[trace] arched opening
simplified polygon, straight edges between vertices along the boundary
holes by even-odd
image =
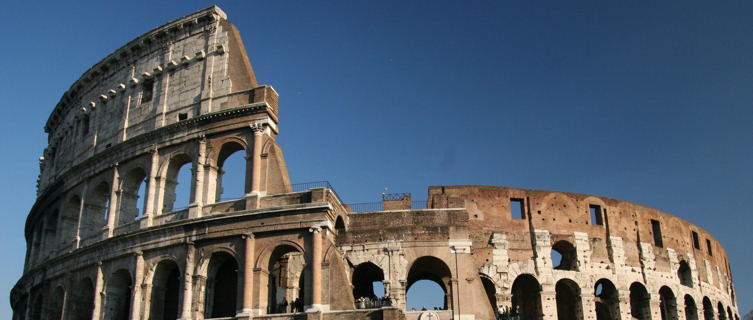
[[[686,319],[687,320],[698,320],[698,312],[696,304],[693,298],[689,295],[685,295],[684,300],[684,311]]]
[[[441,259],[430,256],[424,256],[415,260],[409,270],[407,278],[406,295],[406,306],[409,310],[413,308],[421,308],[426,307],[430,309],[435,307],[439,309],[451,309],[452,304],[451,283],[452,274],[449,268]],[[432,297],[435,299],[429,300],[423,300],[417,296],[422,295],[425,297]],[[422,287],[424,287],[423,290],[416,290]],[[440,292],[442,295],[440,301]]]
[[[42,308],[44,301],[44,299],[43,294],[37,293],[35,297],[34,296],[33,301],[30,307],[30,311],[29,318],[31,320],[41,320],[42,318],[43,312]]]
[[[116,226],[119,226],[131,223],[139,217],[141,216],[144,207],[143,204],[139,208],[139,201],[140,193],[142,202],[144,201],[143,194],[146,187],[146,172],[140,168],[134,168],[128,172],[124,179],[121,187],[121,191],[119,213]]]
[[[704,320],[714,320],[714,311],[711,302],[708,297],[704,297],[703,300],[703,304]]]
[[[678,278],[679,278],[682,285],[692,288],[693,286],[693,282],[692,277],[691,270],[687,262],[683,260],[681,261],[680,262],[679,267],[677,272],[678,274]]]
[[[92,315],[94,299],[94,288],[90,280],[87,278],[78,282],[70,293],[68,301],[70,320],[87,320],[91,319]]]
[[[63,306],[65,295],[65,290],[61,287],[56,287],[53,291],[47,302],[47,305],[45,309],[44,316],[45,320],[60,320],[62,316],[63,310]]]
[[[638,282],[633,282],[630,287],[630,302],[631,314],[633,318],[641,320],[651,320],[650,303],[650,296],[647,291],[644,285]]]
[[[606,279],[599,279],[594,286],[594,298],[597,320],[620,320],[619,295],[617,290],[612,282]]]
[[[521,320],[534,320],[541,319],[543,315],[541,301],[541,287],[538,281],[531,274],[524,274],[517,277],[513,283],[512,288],[512,300],[513,314],[518,313]]]
[[[27,311],[28,303],[28,294],[23,294],[18,301],[13,307],[12,305],[13,311],[13,315],[12,320],[24,320],[27,314],[26,311]]]
[[[659,291],[660,299],[660,306],[661,316],[662,320],[678,320],[677,305],[675,296],[670,288],[666,286],[662,286]]]
[[[493,312],[496,314],[498,313],[498,308],[496,296],[496,286],[492,280],[485,276],[481,276],[481,281]]]
[[[252,190],[246,188],[246,154],[245,150],[241,144],[234,142],[230,142],[223,145],[220,150],[217,165],[217,189],[215,201],[219,201],[242,198],[247,193]]]
[[[302,312],[304,301],[304,294],[305,290],[304,285],[303,276],[305,265],[305,260],[302,252],[292,245],[281,245],[272,250],[268,266],[269,276],[267,284],[268,286],[268,313],[279,313]]]
[[[734,319],[732,311],[729,306],[728,308],[727,306],[727,312],[728,318],[726,319],[731,320],[733,320]]]
[[[725,310],[721,302],[720,301],[717,305],[718,317],[719,320],[727,320],[727,318]]]
[[[176,263],[170,260],[166,260],[159,263],[156,267],[152,281],[151,300],[149,315],[149,320],[173,320],[178,318],[178,311],[180,290],[180,271]]]
[[[562,240],[555,243],[552,247],[551,251],[552,265],[554,269],[559,270],[577,270],[577,255],[575,247],[571,243],[567,241]]]
[[[100,234],[103,228],[107,223],[110,204],[110,186],[105,182],[101,182],[96,187],[92,188],[85,199],[85,203],[84,214],[80,223],[80,238],[85,239]]]
[[[79,217],[81,202],[80,197],[76,196],[73,196],[66,202],[63,208],[61,219],[61,223],[59,241],[64,244],[69,244],[76,236],[76,232],[77,224]]]
[[[562,279],[556,283],[555,288],[558,320],[578,320],[583,318],[582,304],[581,299],[581,291],[579,286],[573,281],[569,279]]]
[[[374,282],[382,283],[384,279],[383,270],[371,262],[360,263],[354,270],[352,274],[353,295],[356,300],[363,298],[375,300],[377,296],[374,291]]]
[[[193,192],[191,187],[192,175],[191,168],[192,160],[186,154],[179,154],[170,159],[163,183],[162,208],[162,214],[187,208],[191,201]]]
[[[130,310],[132,287],[132,280],[129,272],[123,269],[120,269],[111,275],[110,279],[106,282],[105,297],[105,301],[103,311],[104,315],[103,319],[108,320],[128,320],[130,317]]]
[[[340,235],[344,233],[345,231],[345,226],[343,218],[340,216],[338,216],[335,223],[335,229],[337,234]]]
[[[235,258],[230,254],[223,252],[216,252],[211,256],[208,268],[205,303],[205,318],[233,317],[236,313],[236,306],[238,295],[238,264]]]

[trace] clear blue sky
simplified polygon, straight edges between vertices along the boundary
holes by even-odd
[[[280,94],[280,143],[284,150],[291,179],[295,182],[329,180],[346,202],[378,201],[381,191],[412,192],[414,199],[425,199],[428,185],[485,184],[597,194],[647,205],[683,217],[710,231],[728,251],[742,315],[753,307],[753,284],[750,228],[753,224],[753,107],[753,1],[724,4],[705,2],[634,2],[522,3],[502,1],[484,2],[375,1],[313,2],[240,1],[220,4],[240,31],[259,82],[273,85]],[[21,274],[25,248],[22,227],[34,199],[39,157],[47,142],[42,126],[62,94],[87,68],[135,37],[167,21],[211,5],[195,1],[149,2],[56,1],[47,3],[15,1],[4,3],[0,16],[4,45],[0,51],[2,112],[0,132],[4,218],[0,231],[4,259],[0,263],[0,292],[7,294]],[[8,302],[0,303],[0,318],[11,318]]]

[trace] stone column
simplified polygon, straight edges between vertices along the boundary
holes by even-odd
[[[101,318],[101,314],[102,302],[104,297],[103,284],[104,280],[102,268],[102,262],[98,260],[97,265],[97,269],[95,282],[94,295],[93,307],[92,314],[92,319],[97,320]]]
[[[77,222],[75,238],[74,249],[79,248],[81,239],[81,221],[82,221],[85,208],[85,199],[87,192],[88,187],[88,183],[84,183],[83,189],[82,190],[82,194],[80,198],[80,202]]]
[[[192,182],[194,196],[193,201],[189,206],[189,218],[194,218],[202,216],[202,211],[204,200],[205,179],[204,174],[204,167],[205,163],[204,158],[206,154],[206,136],[201,136],[198,141],[198,150],[195,163],[195,167],[193,171],[193,184]]]
[[[195,249],[195,245],[191,242],[186,243],[186,256],[184,269],[183,282],[183,299],[180,319],[185,320],[192,319],[191,311],[192,307],[193,297],[193,288],[192,284],[194,263]]]
[[[250,193],[255,194],[260,194],[261,157],[262,139],[264,132],[264,125],[261,123],[255,123],[250,126],[254,134],[254,138],[253,142],[251,158],[252,165],[251,180],[251,188]]]
[[[152,154],[150,171],[148,176],[147,189],[145,193],[145,209],[140,223],[140,227],[143,228],[152,226],[153,218],[156,214],[154,209],[157,190],[157,175],[159,168],[159,153],[156,148],[151,151]]]
[[[322,275],[322,266],[321,268],[322,260],[322,250],[321,227],[312,227],[308,230],[311,232],[312,245],[311,264],[311,286],[312,290],[311,299],[311,304],[306,307],[306,312],[318,312],[322,310],[322,285],[321,281]]]
[[[142,296],[143,273],[144,265],[143,257],[142,252],[135,253],[136,262],[135,260],[134,279],[134,283],[132,295],[131,312],[131,319],[140,319]]]
[[[242,312],[238,317],[251,317],[254,315],[253,304],[253,287],[255,244],[255,238],[253,233],[243,235],[245,242],[243,278],[243,289]]]
[[[113,179],[111,189],[111,193],[109,203],[107,225],[106,227],[107,231],[107,237],[111,237],[114,231],[116,220],[117,208],[117,204],[119,201],[120,190],[119,189],[119,182],[118,163],[116,162],[113,166]]]

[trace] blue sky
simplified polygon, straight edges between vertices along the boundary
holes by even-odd
[[[753,264],[749,230],[753,223],[753,128],[753,34],[752,3],[668,2],[472,2],[305,2],[218,2],[240,31],[259,82],[272,85],[280,94],[280,143],[283,148],[292,182],[329,180],[346,202],[376,202],[386,186],[392,192],[412,192],[414,200],[425,199],[428,185],[481,184],[588,193],[640,203],[683,217],[710,231],[727,249],[742,313],[753,309],[753,278],[748,271]],[[4,4],[0,19],[4,32],[0,86],[2,101],[0,135],[4,216],[0,237],[5,258],[0,263],[0,292],[8,292],[21,274],[25,248],[22,227],[34,199],[39,157],[47,142],[42,125],[62,94],[84,71],[115,49],[155,26],[212,4],[197,1],[105,3],[100,1],[48,2],[18,1]],[[0,317],[11,318],[9,305],[0,302]]]

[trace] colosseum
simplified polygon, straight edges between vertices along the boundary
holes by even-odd
[[[15,319],[299,319],[516,320],[543,319],[740,320],[726,252],[712,235],[686,220],[639,204],[591,195],[493,186],[430,186],[426,203],[412,201],[409,194],[386,194],[379,205],[369,208],[345,204],[328,182],[290,184],[282,149],[276,142],[278,131],[278,94],[271,86],[258,84],[238,31],[219,8],[213,6],[164,24],[127,43],[90,68],[64,94],[44,126],[49,140],[41,161],[37,197],[24,226],[27,245],[24,273],[9,295]],[[406,304],[406,291],[422,279],[434,282],[443,291],[444,307],[415,311]],[[245,158],[245,195],[234,199],[223,198],[223,163],[238,151]],[[178,174],[186,169],[190,176],[190,205],[176,206]],[[384,288],[383,294],[375,295],[374,288]]]

